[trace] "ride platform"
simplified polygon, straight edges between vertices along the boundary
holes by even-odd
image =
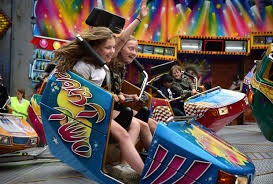
[[[95,182],[53,157],[47,147],[41,148],[33,148],[12,154],[0,155],[0,172],[1,184],[21,184],[25,183],[32,184],[47,184],[51,183],[60,184],[70,184],[79,183],[77,184],[89,183],[94,184]],[[230,143],[241,152],[245,154],[250,158],[251,158],[256,168],[254,184],[273,184],[273,142],[267,141],[263,136],[257,125],[253,123],[250,123],[245,125],[226,126],[217,133],[217,134]]]

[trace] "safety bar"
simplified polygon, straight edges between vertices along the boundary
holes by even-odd
[[[273,53],[270,53],[268,57],[272,60],[273,63]]]
[[[175,116],[168,118],[166,122],[164,123],[167,124],[171,122],[180,121],[187,121],[187,124],[190,124],[190,121],[195,119],[197,117],[194,115],[190,116]]]
[[[158,93],[169,102],[175,101],[183,98],[183,96],[180,96],[175,98],[171,100],[170,98],[170,100],[157,88],[149,84],[146,86],[154,90]]]
[[[142,97],[142,96],[146,87],[148,79],[148,75],[145,70],[143,66],[135,59],[131,62],[134,64],[134,65],[139,71],[140,72],[144,75],[144,80],[142,82],[140,90],[140,94],[138,96],[141,101]],[[125,103],[126,102],[134,101],[135,100],[131,97],[129,97],[125,99]]]
[[[23,115],[12,114],[8,113],[0,113],[0,117],[3,116],[10,116],[19,117],[23,117]]]

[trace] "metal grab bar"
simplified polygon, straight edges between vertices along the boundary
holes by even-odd
[[[194,115],[190,116],[176,116],[168,118],[165,123],[166,125],[171,122],[180,121],[185,121],[186,119],[187,123],[187,125],[188,123],[189,125],[191,120],[195,120],[196,116]]]
[[[10,104],[11,99],[9,95],[8,98],[4,105],[0,108],[0,109],[4,109],[7,104]]]
[[[169,99],[157,88],[149,84],[146,86],[154,90],[158,93],[166,100],[169,102],[170,102],[182,99],[183,98],[185,97],[181,96],[180,96],[173,99]]]
[[[7,113],[0,113],[0,117],[5,116],[10,116],[19,117],[23,117],[23,115],[18,115]]]
[[[273,53],[270,53],[268,57],[272,60],[273,63]]]

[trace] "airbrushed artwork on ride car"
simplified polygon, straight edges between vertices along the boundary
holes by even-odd
[[[29,119],[32,125],[32,126],[38,135],[40,139],[40,143],[42,144],[46,144],[46,140],[44,132],[43,123],[42,124],[41,114],[40,103],[41,95],[39,94],[34,94],[31,99],[30,102],[30,104],[28,108],[28,113]]]
[[[271,102],[273,105],[273,87],[264,83],[262,83],[258,81],[257,80],[255,74],[254,77],[253,77],[251,82],[252,86],[252,87],[257,89],[267,97]],[[262,104],[262,101],[261,102]]]
[[[33,95],[33,97],[31,99],[31,105],[33,109],[33,110],[37,117],[40,122],[41,123],[42,123],[41,116],[40,104],[39,106],[40,102],[40,95]]]
[[[156,177],[152,183],[162,183],[167,181],[174,176],[177,172],[182,166],[186,160],[188,158],[178,155],[174,155],[173,157],[168,164],[169,168],[168,166],[157,178]],[[189,178],[184,176],[189,176],[192,178],[189,180],[200,178],[207,170],[210,167],[211,163],[198,160],[194,160],[190,167],[188,169],[186,173],[177,179],[175,183],[188,183]],[[168,149],[159,144],[156,149],[153,160],[149,168],[145,174],[143,178],[143,180],[147,178],[157,171],[163,161],[164,160],[168,153]]]
[[[8,117],[10,118],[3,118],[1,119],[0,128],[1,128],[6,131],[11,135],[20,135],[24,136],[26,135],[35,133],[35,131],[30,127],[22,123],[21,124],[21,119],[13,117]]]
[[[232,146],[220,140],[212,134],[204,129],[200,129],[199,127],[195,126],[193,126],[191,130],[190,127],[186,132],[196,138],[195,140],[197,144],[198,144],[204,149],[211,154],[216,157],[220,157],[226,160],[227,162],[240,168],[243,168],[240,166],[245,165],[245,164],[250,162],[247,157],[243,155],[237,150]]]
[[[56,81],[60,81],[62,84],[62,86],[57,97],[57,102],[59,107],[53,107],[61,114],[51,114],[48,120],[52,121],[56,120],[60,122],[60,126],[58,130],[58,133],[63,140],[67,142],[72,142],[71,149],[75,154],[80,156],[89,158],[92,154],[92,149],[89,140],[91,132],[92,127],[92,123],[86,119],[96,118],[95,119],[94,123],[100,123],[105,117],[105,112],[103,108],[99,105],[94,103],[89,103],[88,100],[92,98],[92,94],[90,92],[88,88],[84,87],[77,81],[71,78],[71,76],[67,73],[56,73]],[[59,89],[55,82],[51,83],[52,87],[52,92]]]

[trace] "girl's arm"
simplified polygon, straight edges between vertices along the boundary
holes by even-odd
[[[147,2],[147,0],[142,0],[140,6],[140,13],[136,19],[123,31],[122,32],[118,38],[116,44],[114,57],[116,57],[121,49],[129,38],[130,36],[131,35],[132,35],[136,28],[143,18],[147,16],[149,10],[146,6]]]

